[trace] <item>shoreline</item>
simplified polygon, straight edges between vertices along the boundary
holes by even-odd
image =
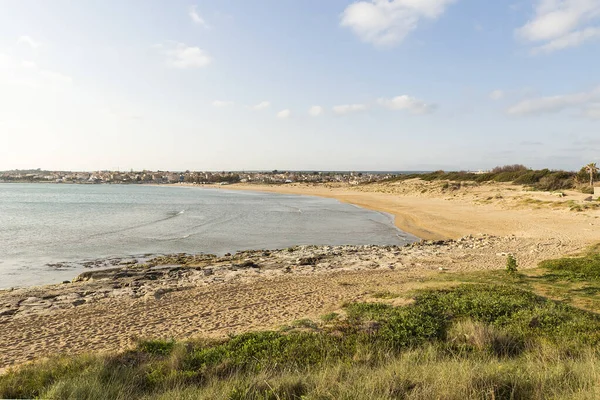
[[[448,232],[440,228],[424,227],[407,212],[402,212],[392,207],[387,207],[381,204],[375,204],[371,201],[357,201],[357,199],[351,199],[351,194],[341,194],[337,191],[332,193],[326,193],[322,187],[313,192],[308,187],[300,187],[289,185],[263,185],[241,184],[222,185],[208,184],[167,184],[163,185],[147,185],[150,186],[183,187],[239,191],[245,191],[261,193],[284,194],[325,198],[333,199],[345,204],[350,204],[360,208],[387,214],[393,217],[393,222],[396,227],[403,232],[411,235],[421,240],[439,240],[456,239],[461,235],[449,235]]]
[[[7,350],[0,354],[0,369],[55,354],[75,354],[93,351],[118,351],[131,347],[132,337],[175,339],[179,340],[196,337],[220,337],[252,331],[273,329],[297,319],[316,318],[327,313],[338,312],[343,303],[375,301],[375,293],[392,292],[404,295],[429,279],[438,277],[443,281],[454,274],[505,269],[508,254],[515,256],[521,270],[535,268],[542,261],[580,252],[599,240],[600,210],[594,209],[578,212],[541,203],[544,207],[521,206],[522,195],[546,201],[553,195],[542,193],[525,193],[515,186],[489,185],[463,188],[459,191],[424,193],[423,188],[436,188],[435,184],[421,183],[411,189],[410,182],[403,186],[385,185],[358,187],[293,185],[279,186],[253,185],[164,185],[160,186],[235,190],[325,197],[373,210],[386,212],[395,216],[394,224],[406,233],[419,232],[425,240],[403,247],[389,246],[296,246],[288,249],[247,251],[221,257],[209,256],[171,255],[146,265],[128,266],[107,271],[91,271],[70,283],[4,291],[0,290],[0,324],[7,333],[0,337],[0,348]],[[568,198],[577,199],[577,194],[567,193]]]
[[[596,209],[584,213],[552,207],[560,201],[551,193],[540,192],[536,193],[529,192],[522,188],[496,184],[485,188],[484,196],[488,192],[501,200],[489,201],[490,197],[482,199],[479,195],[470,193],[448,194],[434,192],[433,195],[423,194],[430,184],[424,183],[425,189],[413,190],[395,193],[389,189],[390,185],[372,186],[342,186],[294,184],[276,185],[235,184],[231,185],[188,185],[214,189],[314,196],[335,199],[343,203],[349,203],[366,209],[393,214],[395,226],[401,230],[423,240],[441,240],[456,239],[473,234],[486,234],[498,236],[515,235],[521,237],[543,240],[557,238],[577,249],[597,243],[599,239],[597,232],[600,228],[600,210]],[[508,204],[504,198],[515,194],[525,199],[526,206]],[[570,197],[584,198],[585,194],[569,193]],[[548,203],[545,208],[536,204]],[[532,197],[532,205],[526,203]],[[555,202],[547,201],[548,197]]]
[[[408,246],[301,246],[275,251],[258,250],[242,252],[223,257],[209,256],[174,255],[159,257],[146,263],[83,273],[71,283],[0,291],[0,323],[5,333],[0,339],[0,369],[56,354],[76,354],[94,351],[119,351],[130,347],[134,337],[173,339],[179,340],[198,336],[220,338],[255,330],[271,330],[297,319],[312,318],[339,310],[342,303],[372,301],[374,293],[390,291],[403,293],[412,290],[415,284],[431,277],[482,270],[498,270],[504,268],[507,254],[515,254],[522,269],[535,267],[540,260],[562,254],[567,248],[556,240],[541,242],[514,237],[470,236],[458,240],[418,242]]]

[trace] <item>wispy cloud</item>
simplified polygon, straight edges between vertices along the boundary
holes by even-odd
[[[232,101],[228,101],[216,100],[212,102],[212,105],[215,107],[221,108],[230,107],[234,105],[235,103]]]
[[[270,108],[271,104],[269,101],[264,101],[250,107],[252,109],[256,111],[266,110],[266,109]]]
[[[26,60],[21,60],[9,54],[0,53],[0,65],[4,70],[4,74],[0,75],[0,84],[14,86],[25,86],[30,88],[67,86],[73,84],[73,78],[68,75],[40,67],[34,62]]]
[[[357,1],[347,7],[341,15],[341,26],[350,28],[362,41],[379,46],[392,46],[401,42],[413,31],[418,27],[421,19],[437,20],[445,11],[446,7],[456,0],[371,0],[369,1]]]
[[[525,146],[541,146],[545,145],[541,142],[535,141],[524,141],[520,142],[520,145]]]
[[[166,57],[166,62],[167,66],[178,69],[183,69],[200,68],[208,66],[212,62],[212,58],[203,50],[198,47],[193,46],[189,46],[183,43],[173,42],[167,42],[167,43],[156,45],[163,52]]]
[[[600,102],[598,102],[590,105],[583,110],[583,115],[588,118],[593,119],[600,119]]]
[[[433,112],[436,109],[436,105],[426,103],[423,101],[407,95],[403,95],[388,99],[382,98],[378,99],[378,103],[384,107],[393,110],[404,110],[409,112],[413,114],[424,114]]]
[[[569,94],[532,98],[524,100],[510,107],[507,111],[508,115],[522,116],[548,114],[546,113],[558,113],[568,109],[574,109],[578,110],[583,114],[591,117],[595,114],[593,110],[596,103],[600,98],[600,86],[589,91]]]
[[[309,115],[313,117],[316,117],[320,116],[323,112],[324,111],[323,107],[319,106],[312,106],[309,110]]]
[[[494,90],[489,94],[489,98],[496,101],[496,100],[500,100],[505,97],[505,92],[502,90]]]
[[[41,43],[26,35],[22,36],[20,36],[17,41],[18,44],[21,44],[26,45],[34,49],[41,47]]]
[[[338,105],[333,107],[332,109],[335,114],[342,115],[358,112],[364,111],[367,110],[367,106],[363,104],[350,104],[348,105]]]
[[[535,45],[531,50],[532,54],[549,53],[571,47],[579,46],[590,40],[600,38],[600,26],[589,26],[600,18],[600,1],[596,0],[537,0],[533,18],[520,28],[516,30],[517,37]]]
[[[277,114],[277,118],[282,119],[286,119],[290,117],[291,115],[291,110],[287,109],[281,111]]]
[[[204,27],[205,29],[209,29],[210,27],[203,17],[200,14],[197,9],[197,5],[194,5],[189,8],[188,16],[189,15],[193,22],[197,25]]]

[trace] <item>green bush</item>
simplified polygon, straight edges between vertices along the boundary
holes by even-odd
[[[347,319],[337,319],[329,325],[313,331],[265,332],[248,333],[220,341],[193,341],[181,344],[162,341],[142,341],[135,350],[115,355],[65,357],[27,365],[0,376],[0,398],[228,398],[294,398],[301,395],[310,398],[460,398],[481,398],[492,392],[501,397],[509,393],[520,393],[520,397],[556,397],[544,386],[537,386],[530,382],[545,382],[552,377],[562,384],[559,390],[577,391],[584,379],[567,381],[561,374],[545,373],[553,362],[540,350],[547,342],[549,349],[574,359],[585,356],[587,349],[600,344],[600,316],[508,286],[468,284],[445,290],[428,290],[418,293],[411,305],[400,307],[374,303],[351,304],[346,307]],[[459,390],[452,390],[434,375],[426,373],[428,368],[454,382],[466,368],[471,371]],[[373,371],[380,371],[368,392],[353,384],[354,379],[363,385],[374,378]],[[323,377],[344,368],[344,375],[333,379]],[[388,365],[396,375],[392,381],[384,377]],[[496,367],[501,364],[513,372],[499,373]],[[517,380],[517,371],[526,377]],[[324,388],[319,382],[330,382]]]
[[[510,182],[529,186],[537,190],[552,191],[558,190],[571,189],[575,187],[582,173],[575,174],[574,172],[562,171],[552,171],[548,169],[538,170],[532,170],[520,165],[508,165],[510,166],[496,167],[491,172],[480,174],[462,171],[456,172],[437,171],[428,173],[402,175],[392,178],[387,181],[401,181],[409,179],[419,178],[425,181],[436,181],[445,180],[457,182],[468,181],[481,183],[486,182]],[[446,189],[451,186],[446,183],[443,188]]]
[[[563,258],[554,260],[547,260],[540,263],[540,267],[551,270],[555,277],[573,281],[600,281],[600,253],[592,252],[582,257]]]
[[[506,272],[513,275],[517,273],[518,269],[517,261],[513,254],[509,254],[507,258],[506,267]]]
[[[138,343],[138,349],[149,354],[156,355],[160,355],[164,356],[170,354],[173,349],[175,345],[175,341],[173,340],[166,341],[162,340],[151,340],[149,341],[142,341]]]

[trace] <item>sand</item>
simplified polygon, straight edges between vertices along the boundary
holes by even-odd
[[[397,228],[421,238],[435,240],[451,238],[456,239],[469,234],[484,233],[499,236],[514,234],[518,237],[542,239],[557,238],[576,247],[600,241],[600,208],[578,212],[571,211],[567,203],[571,201],[577,204],[588,204],[583,200],[589,196],[568,190],[565,197],[558,197],[556,193],[527,191],[522,186],[505,184],[493,184],[464,187],[450,192],[441,190],[443,183],[412,180],[398,184],[377,184],[361,186],[293,184],[285,185],[262,185],[242,184],[223,186],[211,186],[227,190],[245,190],[327,197],[369,209],[386,212],[394,215]]]
[[[311,269],[297,265],[294,252],[287,257],[283,251],[280,259],[255,256],[262,269],[241,273],[234,268],[223,281],[189,280],[175,282],[178,289],[161,296],[132,296],[124,289],[111,286],[107,297],[64,308],[44,306],[44,296],[84,296],[95,291],[85,281],[68,285],[27,289],[20,292],[0,291],[0,307],[13,307],[15,302],[39,304],[40,312],[20,313],[0,316],[0,369],[53,354],[72,354],[96,351],[117,351],[128,347],[139,337],[184,339],[199,335],[217,337],[259,329],[273,329],[301,318],[317,318],[321,315],[340,310],[344,302],[373,301],[373,293],[383,289],[404,294],[417,282],[433,274],[503,268],[507,252],[516,254],[522,268],[533,268],[541,260],[579,251],[600,240],[600,210],[591,209],[580,212],[571,211],[567,201],[585,205],[582,194],[568,193],[566,199],[550,193],[534,193],[509,185],[485,185],[448,191],[437,183],[409,182],[401,185],[337,186],[316,186],[297,184],[281,186],[233,185],[220,188],[224,190],[249,190],[328,197],[360,206],[393,214],[400,229],[426,239],[458,239],[464,236],[486,234],[447,244],[418,247],[404,251],[386,250],[335,251],[336,255]],[[287,265],[296,273],[281,273]],[[113,285],[116,281],[108,279],[103,285]],[[159,280],[156,284],[166,288],[167,283]],[[322,249],[297,251],[327,251]]]

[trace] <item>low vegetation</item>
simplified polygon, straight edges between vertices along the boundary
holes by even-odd
[[[544,261],[539,265],[550,272],[545,276],[549,278],[556,280],[561,279],[563,280],[585,282],[600,282],[600,253],[596,249],[592,249],[582,256],[576,257],[570,257],[553,260]]]
[[[399,307],[378,303],[348,304],[344,310],[344,317],[331,314],[319,322],[300,320],[278,331],[248,333],[224,340],[170,341],[140,341],[135,349],[117,355],[89,355],[55,358],[22,367],[0,377],[0,398],[106,399],[131,398],[186,399],[427,399],[434,398],[455,399],[478,398],[500,399],[593,398],[600,393],[600,354],[596,348],[600,341],[600,317],[594,313],[581,310],[561,302],[553,301],[517,287],[518,277],[510,277],[505,285],[483,284],[463,284],[445,289],[423,289],[415,294],[413,304]],[[566,265],[575,272],[595,277],[589,268],[570,261]],[[585,258],[596,262],[598,258]]]
[[[347,304],[340,312],[323,315],[318,322],[302,318],[276,331],[252,332],[220,340],[201,339],[182,342],[170,340],[140,340],[135,348],[118,354],[62,356],[26,365],[0,376],[0,398],[91,399],[424,399],[594,399],[600,397],[600,258],[600,244],[578,256],[545,261],[536,270],[520,271],[514,257],[508,257],[506,271],[483,271],[465,274],[440,273],[423,282],[408,305],[396,307],[388,304],[400,295],[386,291],[370,293],[373,302]]]
[[[584,167],[578,172],[545,169],[539,170],[533,170],[521,165],[509,165],[507,166],[497,167],[487,173],[459,172],[453,172],[437,171],[428,173],[416,174],[409,174],[397,176],[388,180],[388,182],[400,181],[417,178],[427,181],[475,182],[479,183],[488,182],[498,182],[511,183],[523,185],[530,187],[536,190],[555,191],[570,189],[579,189],[585,192],[593,191],[588,184],[600,178],[597,170],[593,170],[591,173]]]

